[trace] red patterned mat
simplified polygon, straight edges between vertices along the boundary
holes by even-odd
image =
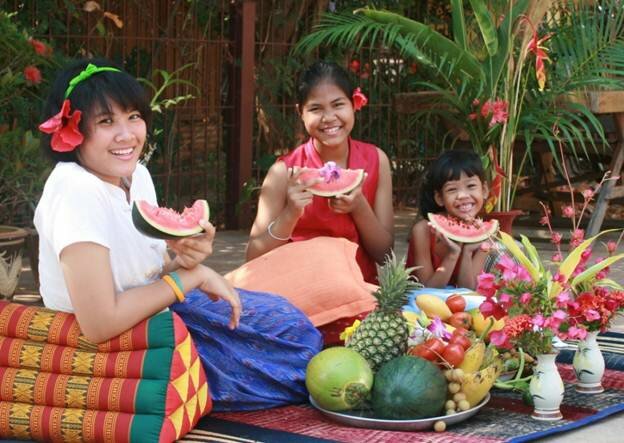
[[[607,416],[624,410],[624,372],[607,370],[603,382],[605,393],[593,395],[577,394],[572,385],[575,379],[572,367],[566,364],[559,365],[561,376],[566,383],[566,390],[561,410],[565,418],[557,422],[540,422],[530,418],[531,408],[523,404],[519,396],[509,392],[493,391],[493,398],[478,414],[466,421],[449,427],[445,433],[425,432],[405,432],[374,430],[343,426],[325,417],[309,405],[292,406],[262,411],[239,413],[215,413],[200,423],[196,429],[205,431],[210,430],[210,419],[215,418],[221,422],[232,423],[229,434],[236,436],[236,423],[242,423],[256,427],[266,433],[266,429],[291,433],[294,442],[297,436],[305,436],[342,442],[398,443],[415,441],[437,443],[466,442],[515,442],[528,441],[556,433],[562,432],[592,423]],[[253,434],[245,434],[245,438],[253,438]],[[259,441],[271,441],[265,438]]]

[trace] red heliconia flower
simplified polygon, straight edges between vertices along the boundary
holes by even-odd
[[[368,98],[364,95],[359,87],[358,87],[353,91],[352,98],[354,111],[358,111],[365,106],[368,102]]]
[[[24,72],[23,73],[25,78],[28,83],[36,85],[37,84],[41,83],[42,79],[42,75],[39,69],[33,65],[29,65],[24,68]]]
[[[533,36],[529,42],[527,48],[528,52],[531,52],[535,54],[535,61],[536,77],[538,82],[538,86],[540,91],[544,90],[546,80],[545,61],[549,59],[546,53],[547,49],[543,45],[544,42],[551,38],[552,34],[548,34],[540,39],[536,29],[533,31]]]
[[[494,168],[495,175],[492,180],[490,187],[490,192],[488,197],[485,203],[485,211],[489,213],[493,210],[500,196],[502,189],[502,184],[503,180],[506,176],[504,171],[498,162],[496,152],[494,148],[490,148],[488,151],[488,156],[490,157],[490,161]]]
[[[84,138],[78,127],[81,117],[81,110],[76,110],[70,116],[70,102],[67,98],[63,103],[62,107],[59,113],[49,119],[45,122],[39,125],[39,129],[43,132],[48,134],[52,134],[52,138],[50,144],[53,150],[59,152],[68,152],[72,151],[83,142]]]

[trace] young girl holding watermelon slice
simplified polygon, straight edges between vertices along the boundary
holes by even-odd
[[[427,213],[440,213],[453,218],[469,222],[473,221],[481,212],[489,191],[481,160],[474,151],[462,150],[445,151],[431,164],[425,176],[421,190],[420,205],[420,214],[424,219],[415,224],[410,235],[407,265],[417,267],[414,273],[426,287],[442,288],[451,285],[475,289],[477,276],[483,269],[488,253],[481,249],[482,242],[470,243],[459,243],[448,238],[427,221]]]
[[[381,264],[393,245],[394,237],[391,172],[387,155],[376,146],[353,139],[350,135],[355,123],[355,114],[367,101],[359,89],[353,87],[345,70],[334,63],[319,61],[310,66],[300,77],[297,92],[297,110],[310,137],[308,141],[281,158],[271,167],[263,183],[256,218],[252,228],[247,249],[247,260],[252,259],[287,243],[305,240],[320,236],[343,237],[359,245],[356,258],[366,281],[376,283],[376,262]],[[329,162],[339,168],[364,169],[367,178],[351,192],[330,198],[313,195],[309,188],[318,182],[311,180],[302,180],[302,168],[322,168]]]
[[[143,200],[156,206],[156,194],[149,172],[138,161],[144,146],[150,114],[149,102],[143,89],[133,77],[104,60],[78,61],[61,72],[54,84],[44,111],[42,147],[55,164],[36,210],[34,222],[40,237],[40,290],[46,307],[74,313],[83,333],[90,340],[100,342],[110,339],[169,306],[181,316],[193,337],[207,374],[216,410],[252,410],[304,401],[307,397],[304,382],[306,364],[321,348],[320,334],[302,313],[283,298],[269,294],[236,290],[221,276],[200,263],[211,253],[214,229],[206,219],[203,223],[205,234],[168,243],[177,256],[169,258],[165,241],[146,237],[134,227],[131,214],[132,200]]]

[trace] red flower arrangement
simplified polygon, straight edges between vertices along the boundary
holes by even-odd
[[[612,319],[617,315],[624,311],[624,291],[606,287],[598,286],[586,291],[580,293],[575,299],[568,302],[569,323],[574,327],[582,328],[589,332],[596,331],[606,331]]]
[[[595,189],[586,189],[583,193],[583,205],[577,219],[572,188],[564,161],[564,173],[571,191],[572,205],[563,210],[564,214],[572,219],[572,228],[570,236],[570,251],[566,256],[561,248],[562,234],[553,231],[548,210],[543,204],[544,212],[541,222],[549,228],[552,243],[558,248],[552,260],[558,267],[552,272],[545,267],[535,248],[525,236],[521,237],[524,250],[507,234],[501,233],[501,242],[512,257],[504,254],[496,267],[496,274],[481,274],[478,279],[477,291],[487,298],[479,308],[485,317],[492,315],[498,319],[507,316],[504,328],[491,334],[490,338],[495,345],[505,348],[520,347],[534,355],[551,352],[553,336],[562,339],[584,339],[589,331],[605,331],[614,316],[624,311],[624,289],[617,283],[607,279],[610,265],[624,258],[624,254],[614,255],[624,231],[617,242],[611,241],[606,244],[609,257],[597,259],[594,264],[589,263],[592,252],[591,245],[599,236],[611,231],[604,231],[589,239],[585,239],[585,232],[580,227],[581,219],[588,205],[604,182],[615,178],[607,172]]]
[[[60,112],[43,123],[39,125],[39,129],[43,132],[48,134],[52,134],[51,146],[54,151],[61,152],[68,152],[72,151],[83,142],[84,138],[78,127],[81,117],[81,111],[77,110],[70,114],[70,102],[67,98],[63,103]]]
[[[496,266],[496,273],[482,273],[478,278],[477,292],[487,298],[479,308],[484,317],[493,316],[497,319],[506,318],[503,329],[490,333],[490,341],[500,348],[521,348],[530,354],[535,355],[552,352],[552,339],[556,336],[563,339],[568,337],[574,330],[570,331],[567,321],[568,313],[558,305],[557,298],[550,298],[548,278],[551,275],[539,267],[527,267],[504,255]],[[514,241],[507,234],[501,233],[505,246],[510,241],[515,245]],[[524,254],[517,246],[513,253]]]

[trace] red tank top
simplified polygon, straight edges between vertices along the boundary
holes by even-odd
[[[431,261],[434,271],[440,266],[443,260],[435,254],[435,236],[430,232],[429,238],[430,240],[429,244]],[[409,240],[407,256],[406,261],[406,267],[411,267],[418,266],[414,252],[415,245],[414,242],[414,238],[410,236]],[[448,284],[451,285],[456,285],[457,278],[459,270],[460,259],[458,259]]]
[[[329,208],[326,198],[314,196],[311,204],[306,207],[302,216],[298,221],[291,235],[291,241],[301,241],[321,236],[340,237],[345,238],[359,245],[356,258],[366,281],[376,283],[376,269],[374,260],[367,254],[360,243],[360,237],[354,222],[350,214],[337,214]],[[349,138],[349,151],[347,165],[348,169],[364,169],[368,175],[362,187],[362,192],[372,208],[374,207],[379,175],[379,159],[377,148],[373,145]],[[322,168],[323,162],[315,148],[312,138],[289,153],[279,158],[289,167],[297,166],[301,167]]]

